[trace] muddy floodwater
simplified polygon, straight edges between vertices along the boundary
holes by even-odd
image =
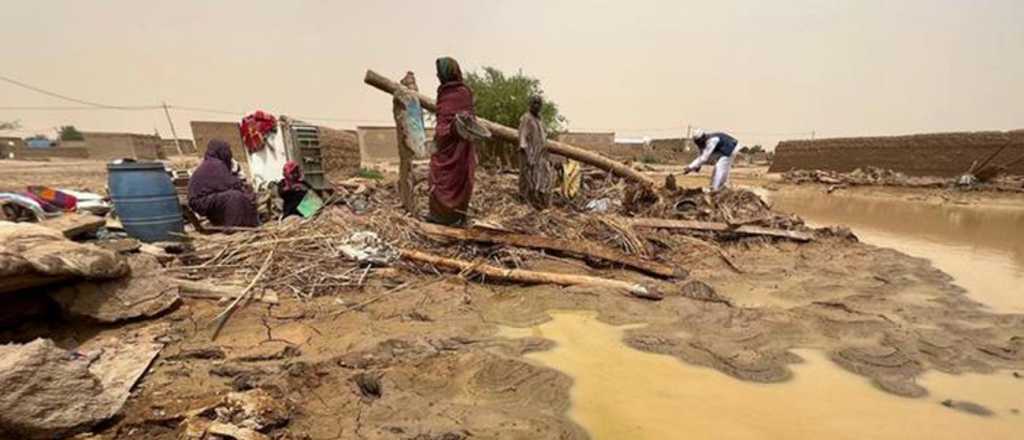
[[[637,326],[612,326],[598,321],[595,313],[556,311],[549,322],[528,329],[503,329],[504,337],[540,337],[555,341],[555,349],[528,355],[533,362],[560,370],[573,378],[571,418],[583,426],[594,439],[945,439],[1019,439],[1024,431],[1024,418],[1013,411],[1024,407],[1024,397],[1018,387],[1007,387],[1006,378],[994,375],[948,375],[934,372],[926,374],[921,383],[931,390],[930,396],[916,399],[897,397],[870,386],[866,379],[835,367],[820,351],[797,350],[804,362],[794,366],[794,378],[782,384],[762,384],[737,380],[713,369],[691,366],[672,357],[638,351],[621,343],[626,331]],[[982,401],[996,414],[988,417],[957,412],[940,405],[947,398]]]
[[[1024,209],[1020,209],[916,203],[903,200],[873,199],[826,194],[821,191],[802,190],[797,192],[778,192],[766,194],[776,209],[796,213],[815,226],[842,224],[849,226],[862,241],[931,260],[936,267],[954,277],[955,283],[966,289],[972,298],[988,306],[995,312],[1024,313]]]
[[[555,349],[528,354],[529,361],[558,370],[572,377],[570,418],[585,428],[594,439],[764,439],[867,439],[1024,439],[1024,391],[1006,370],[995,374],[948,374],[930,370],[915,380],[929,392],[922,398],[899,397],[873,386],[868,379],[839,367],[822,350],[792,349],[803,361],[792,366],[792,377],[781,383],[771,384],[740,380],[716,370],[688,363],[674,357],[640,351],[624,343],[632,332],[645,332],[645,324],[614,326],[604,323],[592,312],[553,311],[551,321],[525,329],[504,328],[503,337],[539,337],[556,342]],[[814,226],[847,225],[864,242],[930,260],[935,267],[951,275],[970,298],[996,313],[1024,313],[1024,234],[1024,209],[945,206],[907,201],[847,197],[810,190],[764,193],[776,209],[797,213]],[[942,406],[947,399],[980,404],[989,415],[971,414]]]

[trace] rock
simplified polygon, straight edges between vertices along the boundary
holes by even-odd
[[[256,389],[244,392],[233,392],[228,394],[221,406],[217,408],[218,419],[229,422],[239,427],[250,429],[263,432],[286,425],[290,418],[289,410],[284,404],[275,399],[262,389]]]
[[[131,319],[153,317],[172,307],[180,301],[178,287],[170,283],[158,273],[160,266],[152,257],[140,255],[130,258],[131,276],[115,280],[100,282],[87,281],[64,287],[50,294],[51,298],[55,300],[68,315],[78,317],[87,317],[100,322],[108,323]]]
[[[278,341],[269,341],[249,348],[235,356],[232,356],[232,360],[243,362],[255,362],[286,359],[299,356],[301,352],[298,348],[286,342]]]
[[[355,374],[352,379],[359,389],[364,398],[371,400],[379,399],[382,395],[382,386],[379,376],[369,373],[363,373]]]
[[[120,238],[118,239],[101,240],[94,243],[98,246],[121,254],[132,253],[138,251],[142,245],[138,240],[130,238]]]
[[[114,279],[127,275],[129,267],[124,258],[113,252],[95,246],[76,243],[65,238],[60,232],[36,224],[0,222],[0,294],[68,280],[81,279]]]
[[[675,177],[672,173],[666,176],[664,186],[667,191],[673,192],[678,190],[678,185]]]
[[[688,298],[699,301],[719,303],[733,306],[730,300],[718,294],[710,285],[698,280],[691,280],[684,284],[681,288],[682,295]]]
[[[948,399],[940,403],[944,406],[963,412],[984,417],[993,416],[995,413],[988,408],[976,403],[965,401],[955,401],[951,399]]]
[[[199,347],[201,348],[185,349],[180,351],[179,353],[163,358],[168,361],[175,361],[195,359],[208,360],[219,360],[225,358],[225,354],[221,348],[217,347]]]
[[[855,235],[849,227],[843,226],[829,226],[820,228],[814,230],[814,233],[817,238],[837,238],[852,242],[858,242],[859,238]]]
[[[214,422],[208,425],[206,432],[207,433],[239,440],[270,440],[270,437],[251,429],[242,428],[232,425],[218,422]]]
[[[30,439],[55,438],[83,432],[118,413],[127,399],[131,388],[148,367],[163,345],[148,342],[128,341],[112,341],[91,351],[89,356],[67,351],[58,347],[51,340],[37,339],[27,344],[0,346],[0,415],[0,431]]]

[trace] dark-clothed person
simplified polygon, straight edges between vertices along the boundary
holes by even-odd
[[[477,160],[474,144],[470,141],[459,136],[456,126],[456,114],[465,113],[475,117],[473,92],[463,83],[462,73],[455,59],[446,57],[436,60],[437,75],[441,84],[438,89],[435,136],[436,152],[432,154],[430,164],[430,182],[431,186],[428,221],[449,225],[464,223],[473,189],[475,170]]]
[[[258,227],[259,219],[252,192],[248,185],[232,172],[232,154],[229,146],[225,141],[215,139],[209,142],[203,161],[190,178],[188,190],[188,201],[190,209],[209,220],[214,226],[239,227]]]
[[[294,215],[301,215],[297,209],[311,187],[303,181],[303,174],[301,169],[297,162],[293,161],[289,161],[284,165],[283,174],[283,179],[281,183],[278,187],[278,194],[281,198],[283,202],[283,217],[288,217]]]

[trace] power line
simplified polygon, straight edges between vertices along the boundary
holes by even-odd
[[[17,86],[49,96],[64,100],[97,108],[113,109],[120,110],[144,110],[159,109],[163,107],[158,105],[136,106],[122,106],[103,104],[94,102],[71,97],[30,85],[4,76],[0,76],[0,80],[4,81]]]
[[[124,108],[96,107],[92,106],[76,106],[44,105],[0,105],[0,109],[4,111],[16,111],[20,112],[37,111],[123,111]],[[137,109],[146,109],[147,112],[150,108],[134,108]]]
[[[76,111],[99,110],[122,110],[127,111],[150,110],[161,110],[165,108],[163,105],[138,105],[128,106],[104,104],[71,97],[37,87],[0,75],[1,80],[26,89],[49,96],[76,103],[85,105],[85,107],[57,106],[0,106],[0,110],[33,111]],[[689,127],[674,127],[601,129],[591,128],[574,128],[579,131],[626,132],[665,132],[674,131],[685,132]],[[184,111],[239,116],[244,115],[248,112],[188,106],[166,105],[167,108]],[[308,116],[294,116],[296,119],[356,123],[391,123],[389,121],[365,119]],[[751,132],[726,130],[734,134],[744,136],[815,136],[814,131],[792,132]]]

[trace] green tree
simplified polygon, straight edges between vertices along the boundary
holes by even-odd
[[[80,141],[84,140],[83,134],[71,125],[59,127],[59,139],[63,141]]]
[[[21,126],[19,121],[0,121],[0,131],[15,130],[20,128]]]
[[[536,94],[543,96],[540,80],[524,75],[521,71],[511,76],[493,67],[483,67],[480,71],[472,72],[466,76],[465,82],[474,91],[476,114],[481,117],[509,127],[518,128],[520,117],[528,110],[529,97]],[[553,137],[559,133],[563,132],[568,120],[560,114],[557,104],[545,97],[545,103],[541,117],[549,137]]]

